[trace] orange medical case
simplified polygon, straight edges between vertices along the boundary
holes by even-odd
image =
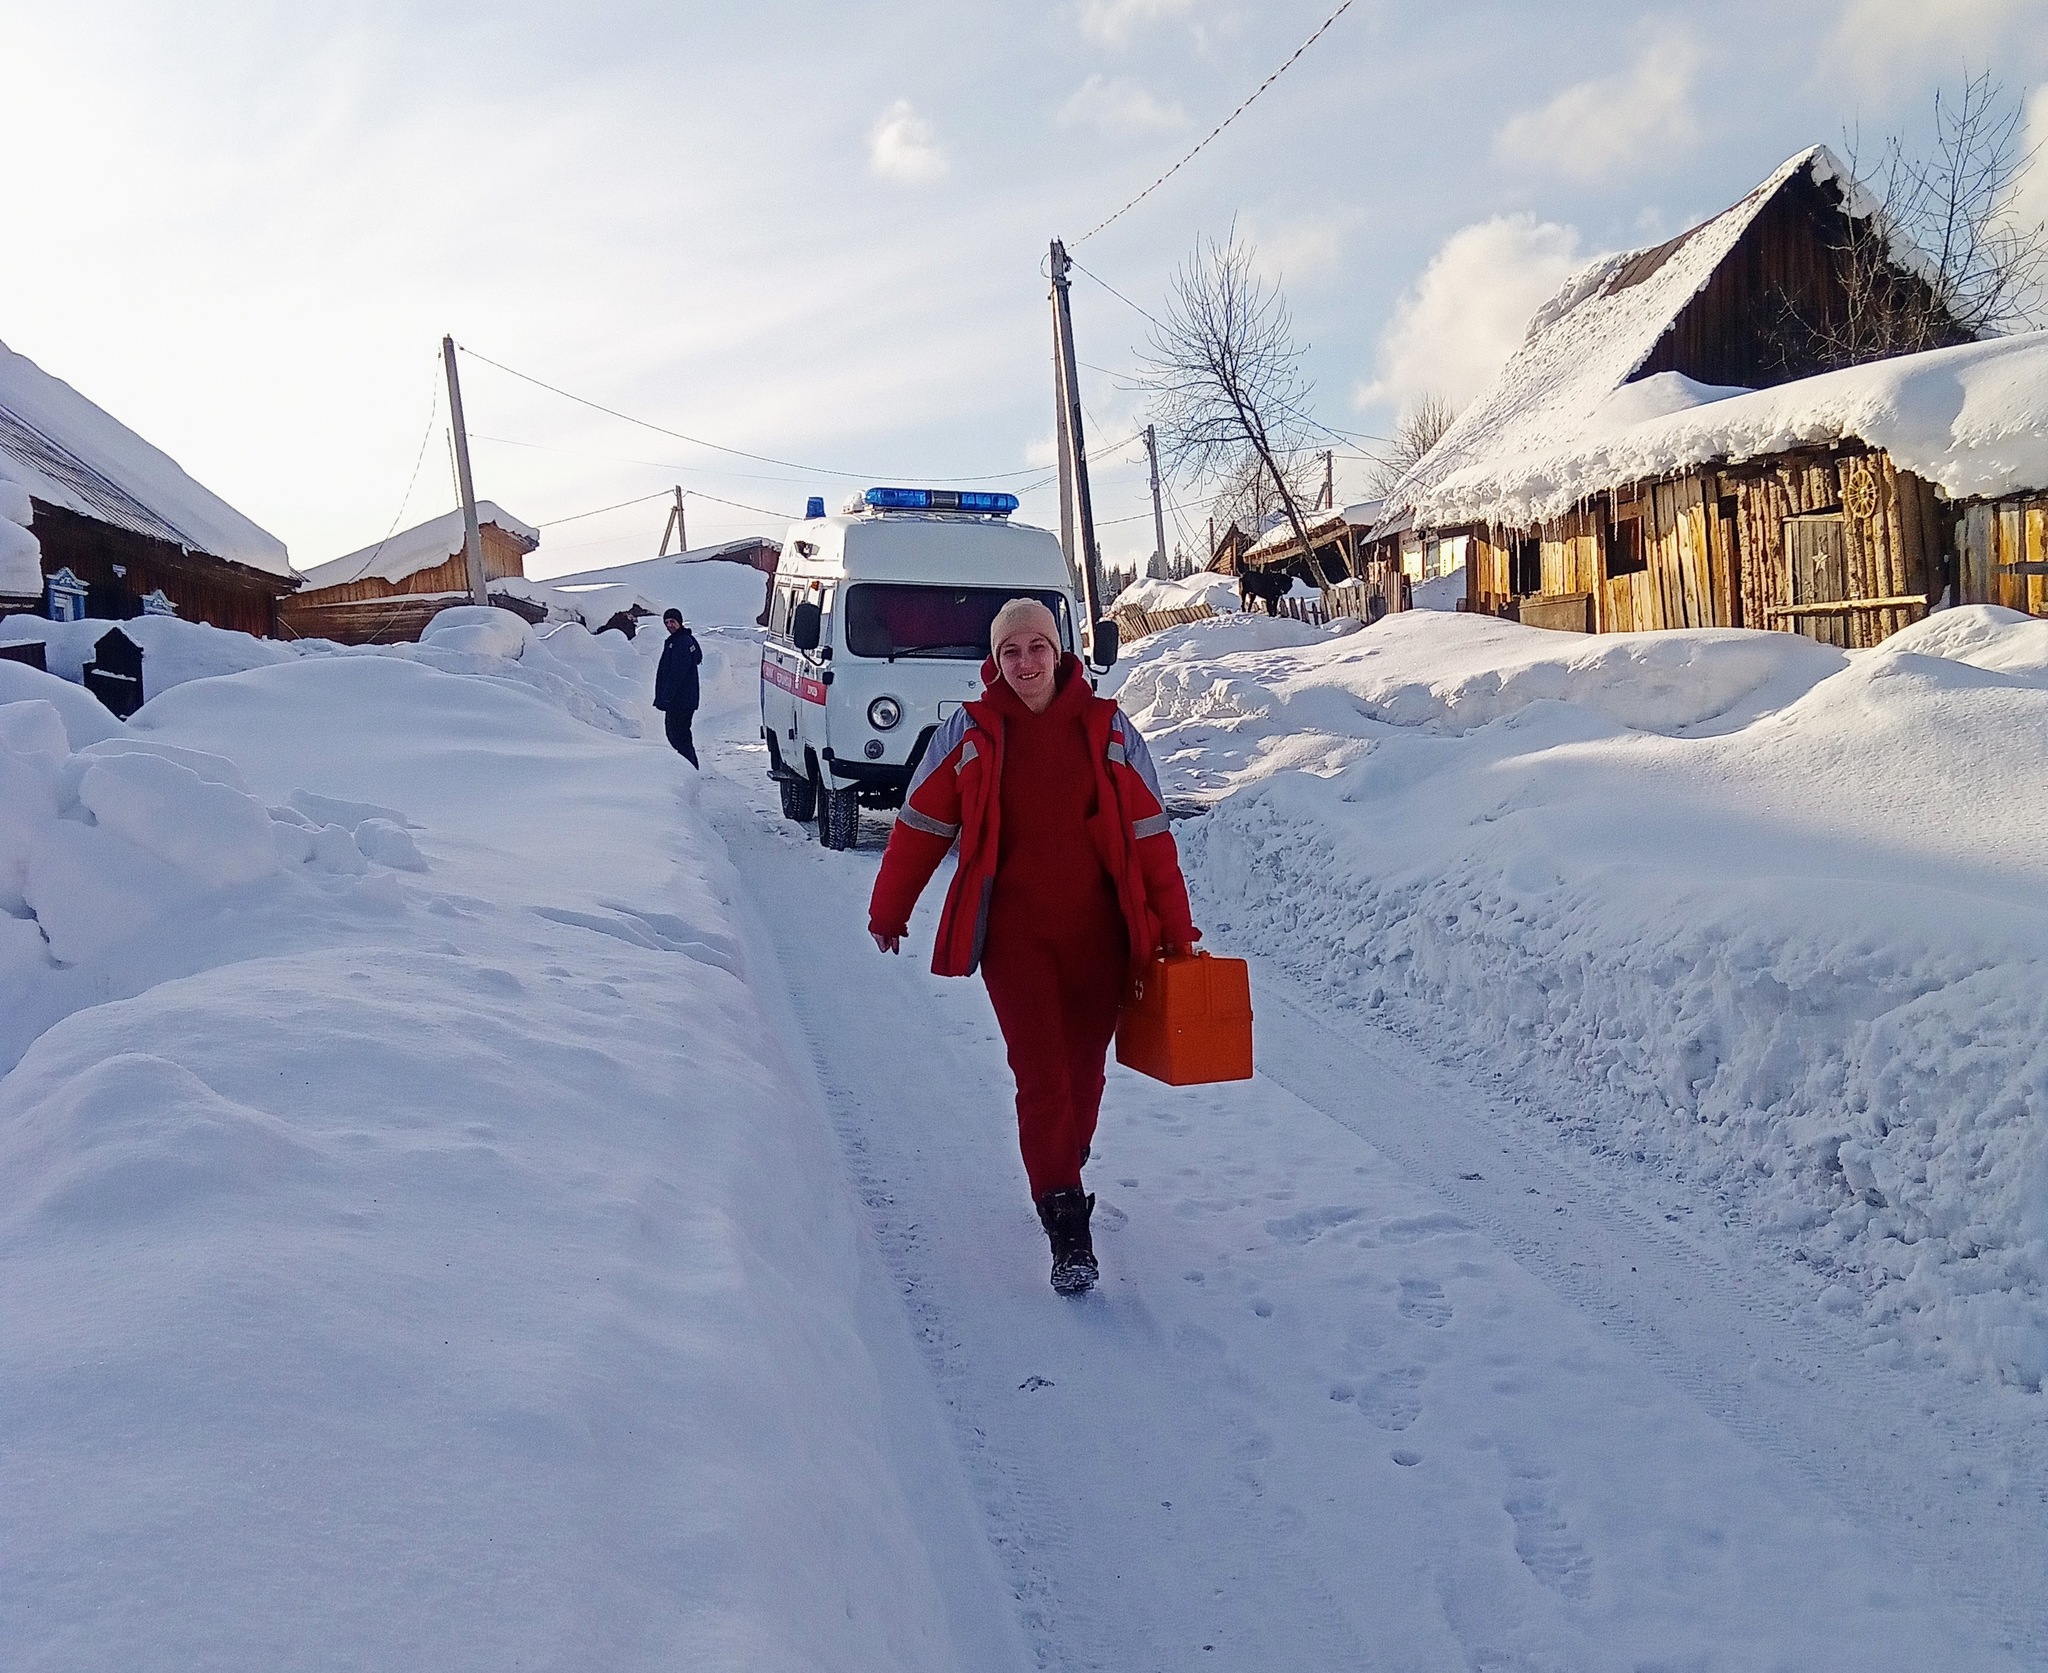
[[[1132,985],[1116,1025],[1116,1058],[1121,1064],[1174,1086],[1248,1079],[1253,1075],[1252,1023],[1247,962],[1199,953],[1191,957],[1155,959]]]

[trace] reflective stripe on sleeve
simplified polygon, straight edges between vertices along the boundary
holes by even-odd
[[[1141,839],[1166,834],[1170,827],[1170,815],[1164,812],[1134,821],[1132,828],[1135,837]]]
[[[972,739],[968,739],[961,748],[955,770],[957,771],[964,769],[965,765],[978,758],[978,750]]]
[[[906,824],[913,829],[951,840],[959,835],[960,825],[943,823],[924,814],[906,803],[897,813],[898,822]]]

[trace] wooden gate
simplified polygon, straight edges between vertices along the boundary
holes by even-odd
[[[1838,514],[1801,515],[1784,520],[1784,538],[1789,574],[1788,596],[1794,609],[1786,613],[1795,632],[1844,649],[1849,645],[1847,613],[1811,608],[1845,603],[1848,599],[1848,570],[1843,518]]]

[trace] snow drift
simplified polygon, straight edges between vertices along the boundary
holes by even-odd
[[[1213,940],[1267,952],[1453,1053],[1504,1062],[1598,1147],[1692,1176],[1783,1237],[1820,1273],[1819,1305],[1862,1313],[1891,1352],[1940,1351],[2030,1389],[2048,1373],[2048,848],[2048,623],[1975,607],[1942,613],[1868,653],[1842,653],[1793,636],[1709,630],[1585,640],[1483,619],[1415,612],[1364,630],[1226,619],[1168,632],[1136,648],[1120,689],[1177,792],[1215,805],[1180,830]]]
[[[575,719],[553,685],[511,676],[554,642],[459,617],[413,655],[306,654],[174,686],[123,728],[66,709],[77,688],[12,664],[0,706],[0,1259],[9,1325],[0,1342],[0,1546],[8,1552],[0,1657],[8,1666],[666,1666],[933,1668],[963,1665],[945,1571],[974,1560],[926,1551],[906,1502],[898,1437],[921,1407],[869,1347],[890,1299],[869,1270],[834,1147],[750,985],[729,864],[676,757]],[[548,654],[559,671],[620,671],[587,634]]]

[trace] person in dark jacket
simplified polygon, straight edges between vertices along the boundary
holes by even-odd
[[[700,766],[692,737],[693,718],[700,701],[699,666],[702,660],[702,648],[684,624],[680,610],[669,608],[662,617],[669,636],[661,654],[656,673],[654,706],[664,714],[666,736],[672,747],[695,767]]]
[[[963,705],[939,728],[914,774],[871,895],[869,930],[881,951],[899,951],[915,901],[951,849],[959,855],[938,928],[932,968],[939,975],[983,974],[1015,1077],[1019,1138],[1030,1189],[1052,1247],[1052,1286],[1064,1295],[1085,1292],[1099,1276],[1089,1224],[1094,1198],[1081,1185],[1105,1085],[1105,1064],[1126,982],[1160,953],[1185,954],[1198,938],[1157,778],[1142,736],[1113,701],[1094,693],[1076,657],[1060,651],[1057,623],[1043,603],[1016,598],[994,618],[984,697]]]

